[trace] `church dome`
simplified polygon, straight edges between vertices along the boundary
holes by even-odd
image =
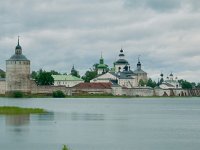
[[[8,60],[25,60],[23,61],[28,60],[23,54],[19,55],[13,54],[15,55],[11,56],[12,57]]]
[[[22,49],[20,45],[18,44],[16,47],[16,49]]]
[[[116,61],[115,64],[129,64],[127,60],[123,59],[120,59]]]
[[[124,60],[125,55],[123,49],[120,50],[119,59],[114,63],[116,64],[125,65],[129,65],[128,61],[125,59]]]
[[[10,60],[19,61],[17,60],[22,61],[29,61],[22,53],[22,48],[19,43],[19,36],[18,39],[18,43],[15,49],[15,54],[11,56],[9,60]]]
[[[97,67],[98,69],[103,68],[101,69],[106,69],[107,67],[107,65],[105,64],[99,64]]]

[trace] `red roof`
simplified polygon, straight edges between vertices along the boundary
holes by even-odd
[[[83,89],[111,89],[112,84],[110,83],[80,83],[76,85],[75,84],[74,88]]]

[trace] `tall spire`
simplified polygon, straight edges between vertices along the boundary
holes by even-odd
[[[73,63],[72,70],[75,70],[74,65]]]
[[[140,63],[140,55],[138,55],[138,63]]]
[[[19,43],[19,37],[18,35],[18,40],[17,45],[15,49],[15,54],[17,55],[21,55],[22,53],[22,49]]]
[[[141,70],[141,69],[140,56],[139,54],[138,58],[137,69],[140,70]]]
[[[21,36],[18,36],[18,47],[19,45],[19,37]]]
[[[99,61],[99,64],[104,64],[104,60],[102,54],[102,50],[101,52],[101,57]]]

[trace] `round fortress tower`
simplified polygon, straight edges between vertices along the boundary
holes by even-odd
[[[6,60],[6,93],[11,93],[16,91],[20,91],[24,93],[30,93],[30,60],[27,59],[22,53],[22,49],[19,43],[19,36],[18,38],[18,44],[15,49],[15,53],[10,59]]]

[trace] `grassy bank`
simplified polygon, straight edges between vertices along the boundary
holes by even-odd
[[[45,113],[47,112],[43,109],[37,108],[24,108],[18,107],[4,106],[0,106],[0,114],[8,115],[21,114],[38,114]]]

